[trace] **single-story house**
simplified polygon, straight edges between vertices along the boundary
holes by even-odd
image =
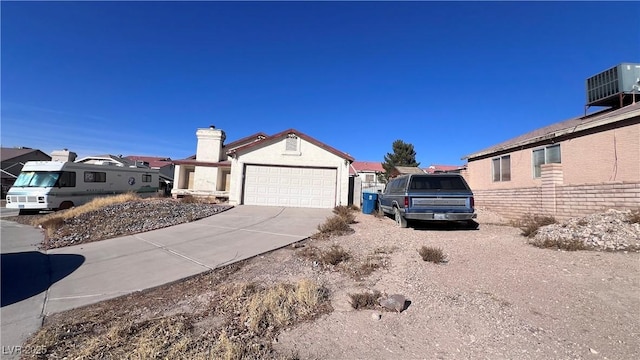
[[[460,173],[461,171],[466,169],[466,165],[441,165],[433,164],[428,167],[423,169],[423,171],[429,174],[448,173]]]
[[[349,166],[354,160],[351,156],[294,129],[289,129],[271,136],[260,132],[225,145],[226,133],[212,126],[196,130],[197,150],[195,156],[185,159],[172,161],[175,165],[173,196],[180,197],[188,195],[227,198],[232,205],[257,205],[299,207],[330,208],[339,205],[347,205],[349,200]]]
[[[425,174],[425,171],[418,167],[404,166],[397,166],[393,167],[389,175],[389,179],[390,178],[396,177],[400,175],[413,174]]]
[[[23,166],[28,161],[50,161],[51,157],[45,153],[39,150],[26,147],[18,147],[14,148],[0,147],[0,168],[1,190],[3,199],[9,188],[13,185]]]
[[[79,159],[75,160],[75,162],[82,163],[100,165],[108,164],[112,164],[118,166],[134,167],[139,165],[134,161],[130,160],[120,155],[117,156],[109,154],[102,155],[96,155],[84,157]]]
[[[628,209],[640,209],[640,102],[620,108],[604,110],[590,115],[577,117],[541,128],[466,156],[467,170],[461,171],[474,192],[476,205],[493,209],[510,218],[517,218],[525,214],[546,214],[561,219],[578,216],[582,216],[609,208]]]
[[[363,192],[377,192],[377,190],[383,190],[385,185],[383,181],[380,180],[380,175],[385,173],[385,171],[380,162],[354,161],[351,165],[351,169],[350,171],[351,175],[359,178]]]

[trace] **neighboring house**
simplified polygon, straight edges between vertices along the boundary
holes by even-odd
[[[153,169],[158,169],[161,180],[161,190],[165,192],[168,196],[172,187],[175,169],[174,165],[171,159],[167,157],[161,157],[143,156],[131,155],[124,158],[137,163],[141,163]]]
[[[539,129],[464,157],[468,161],[467,170],[462,172],[474,192],[476,205],[497,211],[510,218],[517,218],[527,213],[552,215],[560,219],[585,215],[610,208],[627,209],[640,209],[640,102],[622,108],[605,110],[582,117],[577,117]]]
[[[187,195],[228,198],[230,204],[263,205],[276,206],[329,208],[339,205],[347,205],[349,200],[349,166],[354,161],[352,157],[294,129],[290,129],[271,136],[260,132],[225,145],[225,132],[212,126],[196,130],[197,148],[196,155],[186,159],[173,161],[175,168],[173,195],[178,198]]]
[[[136,162],[128,159],[120,155],[116,156],[108,154],[104,154],[106,155],[101,155],[89,156],[78,159],[74,162],[99,165],[103,165],[108,164],[106,165],[127,166],[125,167],[137,166]]]
[[[380,175],[385,172],[380,162],[376,162],[354,161],[351,165],[351,174],[358,177],[360,179],[361,187],[363,192],[376,192],[384,189],[384,182],[380,182]]]
[[[20,172],[25,162],[30,161],[50,161],[51,157],[42,151],[25,147],[10,148],[0,147],[1,167],[0,171],[1,177],[1,186],[2,198],[13,184]]]
[[[413,174],[423,174],[426,172],[424,171],[418,167],[398,166],[394,166],[396,167],[393,167],[391,171],[390,170],[389,178],[393,178],[396,177],[400,175]]]
[[[433,164],[428,167],[423,169],[423,171],[429,174],[448,173],[460,173],[461,171],[466,169],[466,165],[437,165]]]

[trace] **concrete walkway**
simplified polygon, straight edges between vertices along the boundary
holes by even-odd
[[[50,314],[97,302],[140,290],[154,287],[277,249],[306,238],[318,231],[316,227],[332,214],[330,209],[319,209],[245,206],[240,206],[219,214],[194,222],[134,235],[47,251],[51,283],[44,300],[42,314]],[[2,329],[5,333],[5,310],[3,306]],[[3,221],[3,243],[5,240],[5,226]],[[36,300],[43,295],[38,294]]]

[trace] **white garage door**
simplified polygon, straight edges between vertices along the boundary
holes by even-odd
[[[247,165],[245,174],[244,197],[244,204],[253,205],[322,208],[333,208],[335,204],[337,178],[335,169],[267,166]]]

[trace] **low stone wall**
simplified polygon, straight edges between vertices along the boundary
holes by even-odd
[[[530,188],[491,190],[474,190],[476,207],[482,207],[496,212],[509,219],[516,219],[526,214],[538,214],[554,216],[559,220],[575,217],[580,217],[612,208],[620,210],[631,210],[640,209],[640,181],[636,182],[613,182],[594,184],[543,186]]]

